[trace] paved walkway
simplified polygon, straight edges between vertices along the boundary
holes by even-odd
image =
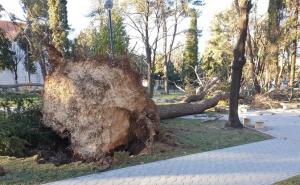
[[[105,172],[52,183],[58,185],[153,185],[269,185],[295,175],[300,174],[300,110],[274,110],[272,111],[254,112],[244,113],[243,116],[245,115],[253,120],[264,120],[267,126],[263,131],[264,132],[274,136],[275,138],[270,140],[228,148],[213,151],[190,155],[162,161]],[[191,116],[187,118],[195,118]]]

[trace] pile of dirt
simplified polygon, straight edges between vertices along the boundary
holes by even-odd
[[[100,160],[118,150],[125,150],[133,154],[137,154],[144,150],[150,150],[152,146],[159,127],[159,118],[156,106],[152,100],[148,97],[145,89],[142,85],[139,75],[131,69],[129,63],[125,60],[113,62],[107,59],[70,61],[63,59],[50,51],[49,54],[50,58],[49,60],[53,65],[52,71],[46,78],[45,83],[43,101],[43,123],[58,133],[61,137],[70,139],[70,148],[76,157],[85,160],[91,161]]]

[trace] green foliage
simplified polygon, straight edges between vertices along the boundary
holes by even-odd
[[[235,42],[235,38],[237,33],[238,14],[233,6],[232,8],[226,11],[220,13],[215,16],[211,26],[211,38],[208,43],[208,45],[203,55],[203,60],[201,64],[202,69],[210,76],[216,76],[223,80],[227,80],[229,78],[231,69],[231,63],[233,60],[233,50]]]
[[[37,108],[41,106],[41,99],[37,95],[31,94],[18,94],[11,92],[2,91],[1,93],[0,91],[0,108],[1,108],[7,112],[9,114],[13,113],[12,109],[14,109],[14,113],[15,112],[20,113],[24,112],[33,108]]]
[[[193,68],[197,65],[198,61],[198,41],[199,31],[197,27],[197,17],[198,17],[196,9],[192,9],[190,15],[191,19],[190,26],[186,34],[186,40],[185,49],[183,57],[183,62],[181,74],[181,78],[185,81],[183,82],[189,83],[195,79],[196,79]]]
[[[79,34],[75,41],[75,54],[80,56],[87,57],[92,57],[100,55],[106,55],[110,53],[110,39],[108,23],[103,11],[100,11],[98,17],[100,20],[99,30],[97,27],[91,27],[85,30]],[[123,19],[116,10],[112,12],[113,32],[113,37],[114,51],[117,56],[123,56],[127,54],[129,42],[129,36],[127,35],[123,21]]]
[[[13,54],[10,50],[11,43],[10,42],[5,36],[4,32],[0,29],[0,69],[2,69],[9,68],[12,58],[12,54]]]
[[[41,122],[42,115],[40,111],[41,102],[39,98],[35,96],[31,95],[19,95],[12,93],[6,92],[2,92],[0,95],[1,99],[0,104],[1,108],[5,110],[0,117],[0,155],[4,155],[23,156],[28,152],[30,148],[35,148],[43,144],[43,145],[47,144],[51,145],[51,143],[55,141],[57,136],[50,129],[44,128]]]
[[[129,43],[129,38],[126,32],[125,27],[123,21],[123,19],[117,12],[113,11],[112,19],[113,23],[113,37],[114,51],[116,55],[121,56],[127,53],[127,51]],[[100,29],[94,36],[94,47],[93,47],[95,55],[104,55],[108,53],[109,53],[110,47],[110,42],[109,29],[107,19],[104,19],[100,24]]]
[[[167,65],[168,69],[168,80],[173,81],[173,82],[176,81],[180,80],[180,75],[179,73],[175,68],[174,64],[171,62],[170,61]],[[155,64],[155,74],[161,76],[163,76],[164,72],[163,74],[164,60],[163,62],[164,58],[160,56],[157,60]]]
[[[28,41],[25,37],[26,36],[22,35],[17,39],[18,44],[20,47],[24,52],[24,64],[23,62],[26,71],[32,73],[30,74],[34,74],[35,73],[37,69],[34,63],[34,57],[32,52],[30,48],[30,45]]]
[[[43,44],[42,41],[46,38],[44,37],[49,35],[47,33],[49,29],[47,23],[48,25],[48,9],[47,0],[42,0],[38,1],[34,0],[22,0],[21,2],[23,7],[22,7],[26,14],[27,21],[31,24],[26,24],[27,28],[24,32],[26,36],[26,39],[24,36],[20,38],[21,47],[26,51],[28,50],[28,55],[29,63],[33,65],[33,62],[38,60],[42,60],[41,56],[45,54],[43,53],[42,48]]]
[[[52,33],[52,42],[58,51],[59,51],[65,56],[66,56],[69,50],[68,45],[69,47],[69,42],[67,37],[69,28],[68,24],[67,15],[67,1],[65,0],[48,0],[48,4],[49,10],[48,9],[49,17],[49,26]]]
[[[21,124],[16,124],[13,122],[10,124],[9,124],[11,120],[9,119],[1,119],[0,122],[0,155],[11,155],[20,156],[24,154],[27,142],[26,140],[19,137],[18,137],[21,133],[19,132],[23,130],[23,129]]]

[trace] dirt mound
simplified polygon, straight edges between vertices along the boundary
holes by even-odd
[[[65,60],[50,52],[50,60],[54,65],[52,72],[46,77],[44,90],[43,119],[44,124],[51,127],[63,137],[69,139],[71,144],[70,146],[75,155],[85,160],[98,160],[120,149],[128,151],[132,154],[136,154],[146,149],[150,149],[153,143],[153,139],[158,130],[159,124],[159,118],[155,104],[147,95],[145,90],[141,83],[140,77],[129,67],[129,63],[125,61],[112,62],[107,60],[70,61]]]

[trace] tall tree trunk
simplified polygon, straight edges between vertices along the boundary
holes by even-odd
[[[147,73],[148,89],[147,87],[148,93],[148,95],[151,97],[153,97],[154,91],[154,87],[153,70],[153,63],[151,58],[152,54],[151,53],[151,49],[149,45],[146,45],[146,58],[148,66]]]
[[[147,75],[148,89],[147,87],[149,97],[153,97],[154,93],[154,82],[152,70],[152,65],[150,64],[152,63],[148,64]]]
[[[278,82],[278,87],[276,88],[280,88],[283,80],[282,77],[284,75],[282,75],[284,71],[284,69],[287,63],[287,61],[283,61],[285,62],[280,66],[280,70],[278,76],[279,77]]]
[[[28,72],[28,83],[31,83],[31,74],[32,73]]]
[[[246,61],[245,54],[245,47],[247,35],[248,26],[249,18],[249,13],[252,6],[251,1],[252,0],[240,0],[239,3],[239,10],[240,14],[239,23],[239,31],[237,43],[236,45],[233,53],[234,57],[232,66],[231,85],[230,93],[229,110],[229,119],[226,125],[226,126],[235,127],[233,128],[243,127],[243,126],[240,121],[238,115],[238,103],[240,87],[243,67]]]
[[[299,7],[299,0],[292,0],[291,3],[292,9],[294,9],[293,14],[293,18],[292,20],[294,25],[293,26],[293,30],[295,30],[295,33],[291,33],[294,35],[293,45],[292,43],[291,63],[291,69],[289,83],[289,87],[291,87],[292,88],[294,84],[296,68],[297,55],[298,37],[298,33],[297,28],[298,30],[298,25]]]
[[[251,78],[252,78],[255,91],[255,93],[260,94],[261,92],[261,88],[258,82],[257,77],[255,66],[255,62],[254,57],[252,45],[251,36],[248,28],[248,35],[247,44],[249,52],[250,62],[251,74]]]
[[[44,82],[47,74],[46,64],[45,57],[43,52],[42,45],[41,46],[39,49],[40,57],[41,60],[39,60],[39,63],[41,70]]]
[[[178,4],[177,0],[175,1],[176,7],[176,9],[174,15],[174,28],[172,36],[171,42],[169,46],[169,50],[167,56],[168,56],[167,59],[167,63],[168,65],[171,64],[171,60],[173,49],[175,38],[177,34],[178,23],[178,19],[179,19],[181,13],[180,12],[178,16],[177,14],[178,8]],[[168,87],[168,92],[169,90],[169,85]],[[164,82],[167,83],[168,83],[168,82]],[[169,79],[167,80],[169,81]]]
[[[146,53],[146,58],[148,65],[147,79],[148,81],[148,93],[149,97],[153,97],[154,91],[154,85],[153,72],[152,70],[154,65],[152,59],[152,52],[150,44],[149,35],[149,15],[147,14],[146,18],[144,25],[145,23],[145,35],[144,42]],[[150,12],[149,2],[147,8],[148,13]]]
[[[266,90],[269,91],[270,90],[272,86],[271,77],[270,63],[268,61],[266,65],[265,81]]]
[[[18,85],[18,71],[16,67],[13,71],[14,73],[14,75],[15,85]],[[16,91],[19,91],[19,88],[16,86]]]
[[[280,35],[280,28],[279,30],[280,24],[280,11],[282,7],[282,0],[270,0],[269,3],[269,7],[268,11],[269,17],[268,37],[270,44],[270,61],[276,68],[275,81],[275,85],[277,89],[279,86],[279,75],[280,71],[279,62],[278,55],[279,57],[279,50],[278,39]]]
[[[27,45],[26,50],[26,54],[27,68],[28,79],[28,83],[31,83],[31,73],[30,69],[31,67],[29,63],[29,49]]]
[[[164,41],[163,45],[164,57],[164,62],[163,69],[164,77],[163,75],[164,82],[164,86],[165,94],[169,94],[168,75],[168,62],[167,47],[167,43],[168,39],[167,34],[167,20],[166,20],[167,18],[165,10],[165,7],[162,8],[163,12],[162,10],[163,27],[163,33]]]
[[[277,56],[276,61],[277,60],[275,64],[276,70],[275,83],[274,81],[275,85],[275,88],[278,89],[280,88],[280,81],[281,75],[280,77],[281,73],[280,75],[281,67],[279,65],[279,61]],[[279,54],[277,54],[278,57]],[[279,51],[279,48],[278,49]]]
[[[18,77],[17,70],[14,71],[14,77],[15,83],[17,86],[18,82]]]
[[[289,87],[291,87],[292,88],[294,84],[295,76],[296,68],[297,52],[297,40],[294,40],[293,43],[292,47],[291,60],[291,68],[290,72]]]

